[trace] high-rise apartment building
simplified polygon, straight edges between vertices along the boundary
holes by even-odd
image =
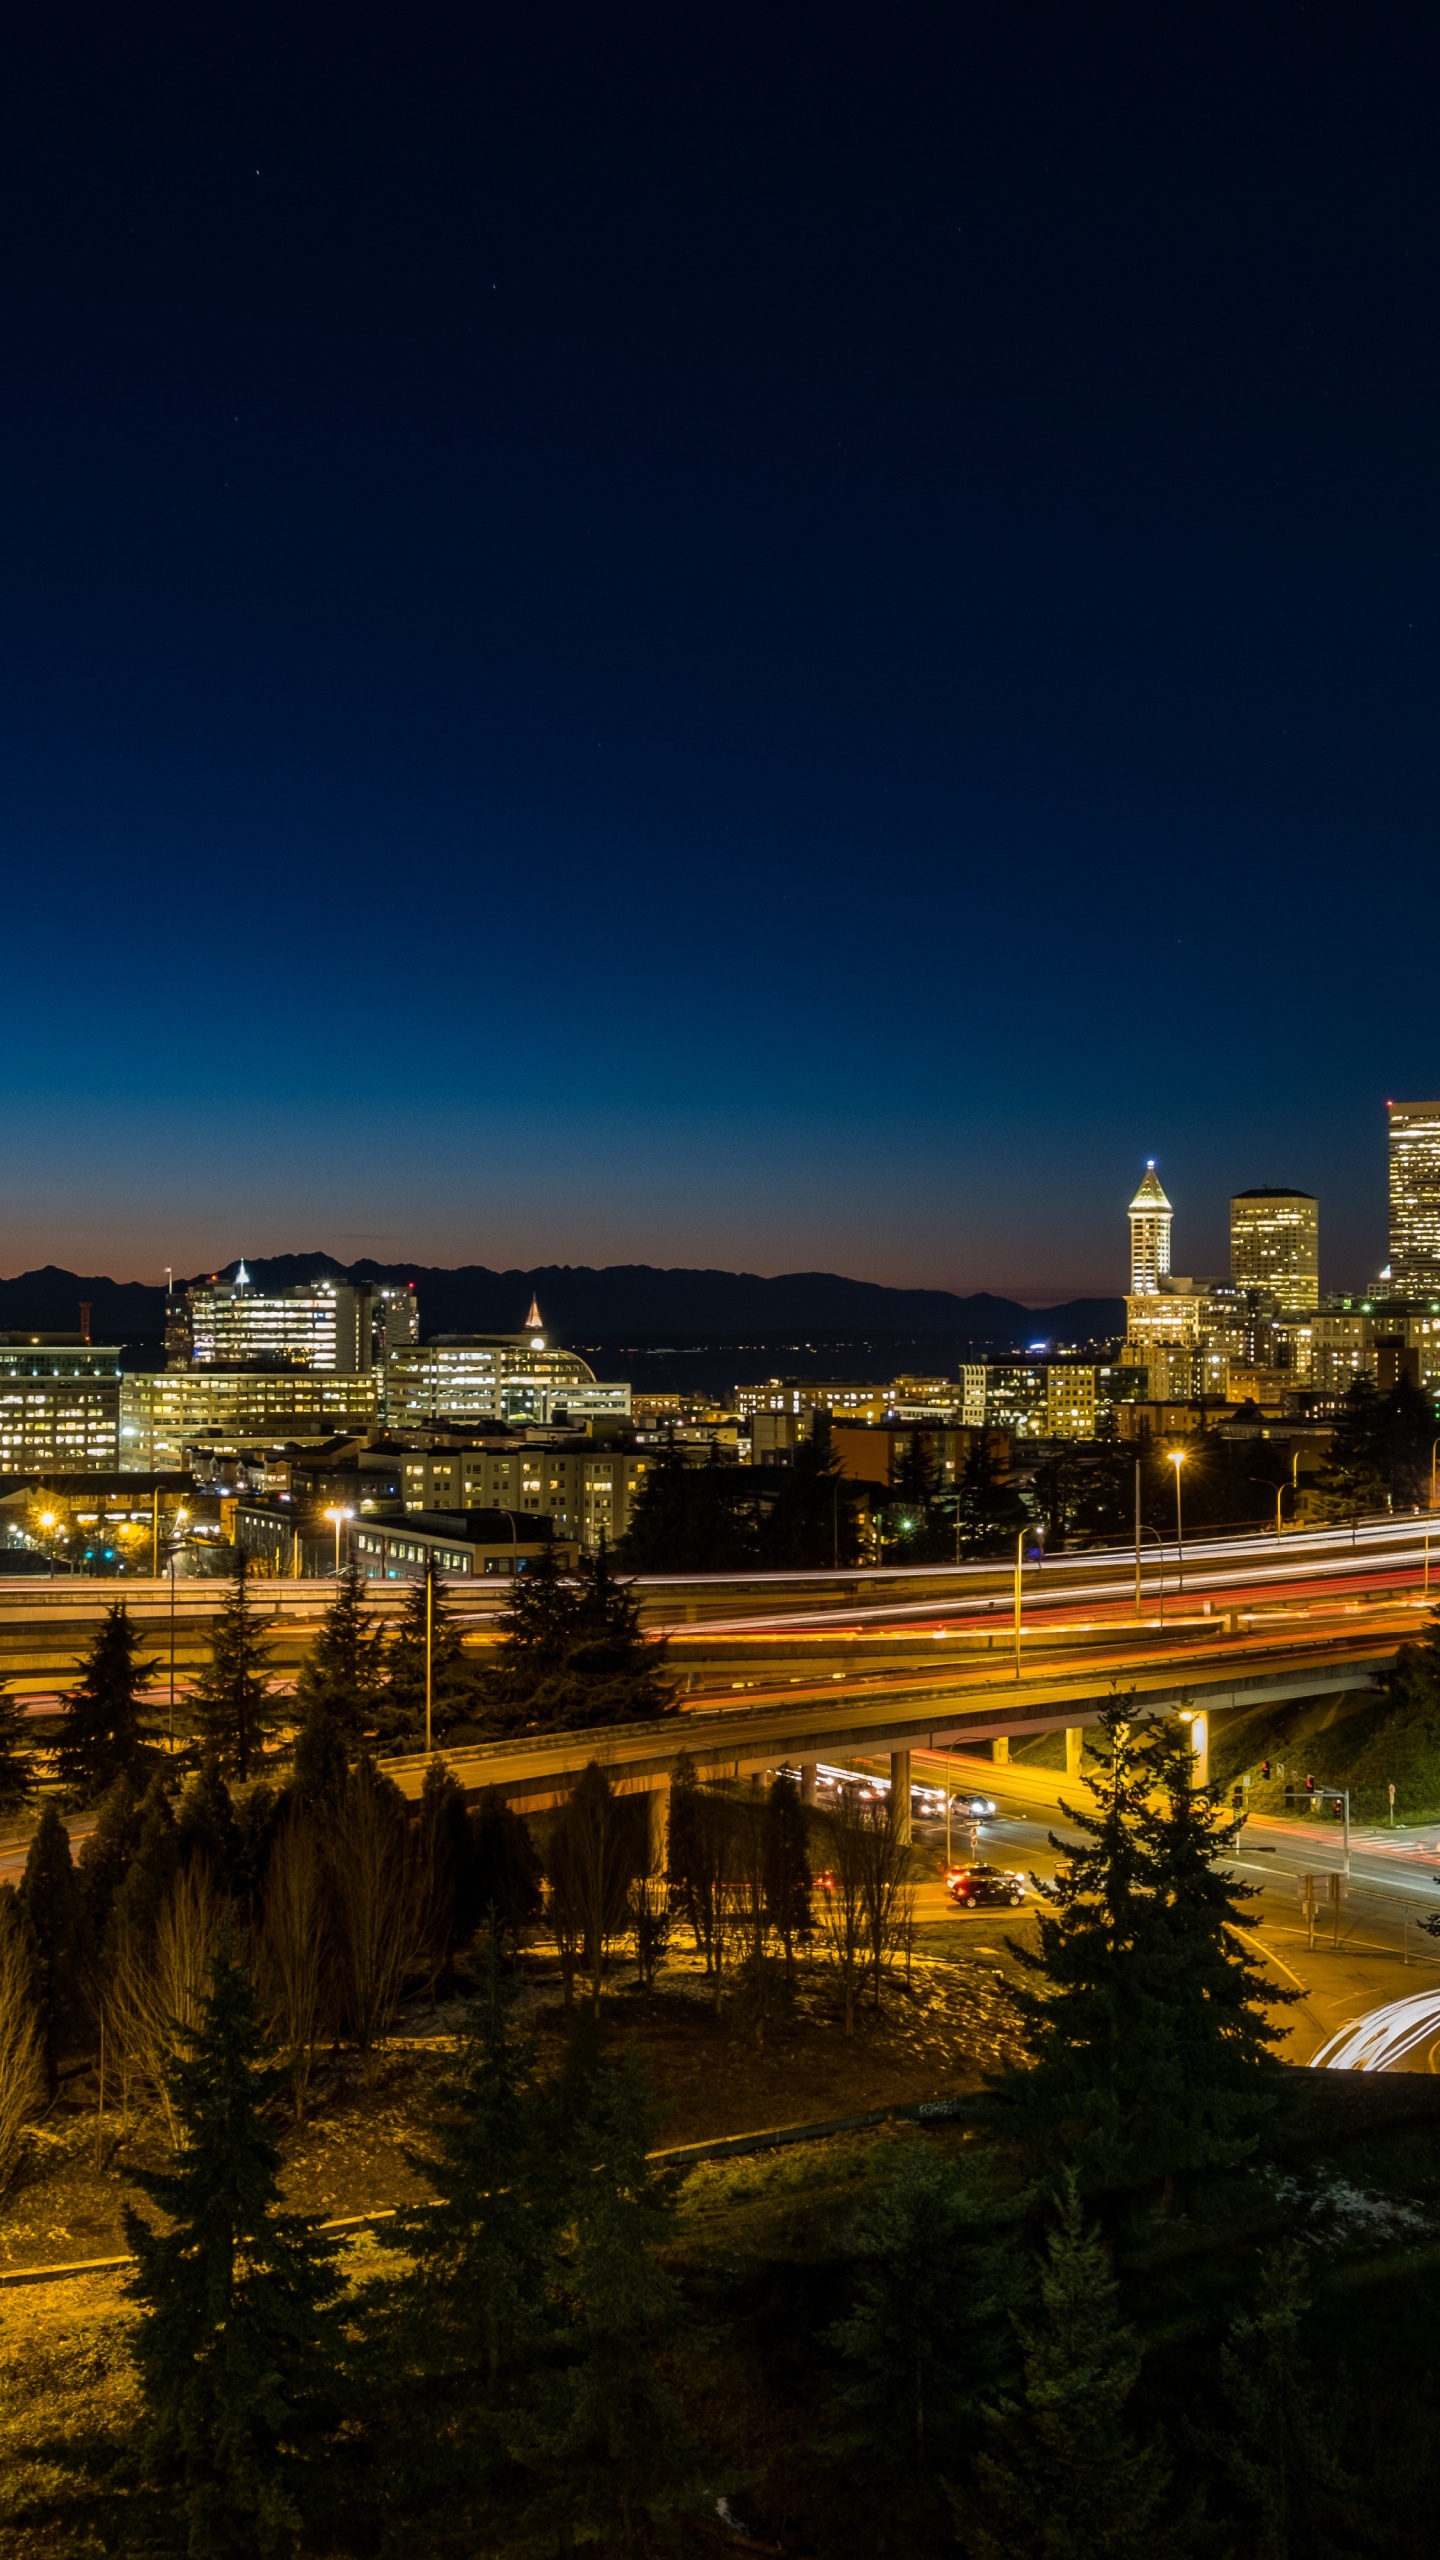
[[[188,1358],[197,1365],[230,1369],[255,1361],[355,1376],[372,1366],[372,1295],[370,1287],[323,1278],[270,1294],[253,1287],[242,1262],[233,1281],[199,1283],[186,1290]]]
[[[1392,1288],[1399,1296],[1427,1296],[1440,1290],[1440,1101],[1392,1102],[1386,1104],[1389,1118],[1390,1278]]]
[[[1313,1196],[1294,1190],[1261,1186],[1232,1197],[1230,1205],[1231,1278],[1234,1289],[1259,1292],[1284,1313],[1298,1315],[1312,1311],[1319,1305],[1318,1204]]]
[[[1170,1271],[1172,1208],[1157,1175],[1154,1160],[1149,1160],[1142,1181],[1129,1208],[1131,1244],[1131,1268],[1130,1291],[1135,1294],[1156,1294]]]
[[[120,1386],[120,1347],[92,1344],[77,1336],[11,1333],[0,1337],[0,1474],[43,1472],[112,1472],[118,1467]]]

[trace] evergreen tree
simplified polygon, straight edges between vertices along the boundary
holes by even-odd
[[[122,1600],[109,1609],[89,1648],[76,1667],[80,1675],[76,1688],[65,1696],[65,1716],[55,1757],[56,1773],[71,1802],[80,1807],[94,1803],[121,1777],[142,1779],[150,1755],[141,1739],[139,1692],[158,1666],[136,1659],[140,1639]]]
[[[843,2484],[846,2538],[877,2554],[935,2549],[948,2541],[947,2481],[955,2479],[975,2449],[982,2400],[1003,2388],[1015,2356],[1011,2320],[1023,2297],[1020,2261],[997,2226],[994,2200],[981,2192],[970,2161],[945,2159],[921,2141],[907,2143],[868,2210],[860,2216],[850,2240],[850,2308],[828,2335],[838,2362],[834,2426],[820,2449],[828,2470]]]
[[[1085,1776],[1093,1809],[1062,1808],[1082,1836],[1078,1844],[1052,1840],[1062,1859],[1038,1916],[1038,1950],[1015,1949],[1032,1981],[1011,1993],[1031,2067],[1009,2070],[995,2083],[1033,2160],[1046,2169],[1078,2162],[1102,2186],[1158,2178],[1233,2158],[1246,2147],[1269,2094],[1264,2051],[1276,2039],[1263,2010],[1276,1997],[1236,1934],[1247,1890],[1212,1868],[1218,1822],[1192,1786],[1188,1736],[1177,1720],[1132,1724],[1133,1700],[1112,1695],[1099,1719],[1098,1774]]]
[[[330,1698],[322,1692],[313,1697],[303,1715],[294,1741],[290,1795],[294,1802],[315,1812],[335,1805],[345,1793],[350,1761],[346,1727]]]
[[[465,1653],[462,1634],[453,1614],[453,1597],[449,1584],[432,1572],[425,1579],[407,1585],[387,1657],[388,1679],[384,1702],[384,1720],[387,1733],[422,1741],[425,1724],[427,1617],[428,1607],[431,1675],[431,1733],[437,1741],[475,1714],[477,1682],[475,1667]]]
[[[429,2548],[452,2533],[494,2532],[496,2505],[524,2485],[507,2451],[517,2411],[526,2409],[532,2367],[551,2330],[550,2261],[565,2191],[558,2172],[553,2109],[537,2083],[534,2043],[517,2035],[511,2015],[514,1995],[492,1952],[467,2008],[455,2067],[440,2085],[430,2147],[415,2159],[433,2200],[403,2221],[399,2236],[410,2268],[390,2297],[381,2347],[395,2415],[394,2444],[382,2469],[397,2480],[409,2535],[417,2509],[425,2518]]]
[[[962,2490],[951,2493],[960,2540],[975,2560],[1156,2560],[1185,2547],[1187,2519],[1167,2516],[1168,2465],[1158,2441],[1138,2441],[1125,2428],[1126,2413],[1143,2361],[1132,2331],[1122,2321],[1105,2251],[1098,2232],[1086,2226],[1073,2173],[1065,2181],[1040,2277],[1038,2316],[1018,2329],[1023,2355],[1023,2401],[991,2413],[988,2445],[975,2459],[973,2496]]]
[[[1381,1401],[1372,1377],[1359,1375],[1345,1395],[1324,1467],[1310,1480],[1310,1506],[1314,1516],[1325,1521],[1347,1520],[1386,1509],[1387,1484],[1382,1459],[1383,1425]]]
[[[739,1570],[754,1561],[757,1549],[753,1499],[747,1501],[743,1472],[720,1462],[713,1449],[706,1466],[691,1465],[673,1444],[664,1449],[647,1472],[619,1553],[625,1569],[642,1572],[714,1572]]]
[[[1257,2560],[1347,2560],[1370,2540],[1360,2484],[1348,2474],[1337,2448],[1336,2418],[1322,2414],[1301,2336],[1306,2299],[1304,2245],[1291,2239],[1264,2255],[1254,2310],[1237,2315],[1219,2352],[1220,2381],[1229,2423],[1199,2439],[1229,2493],[1247,2550]]]
[[[138,1848],[142,1822],[142,1801],[129,1777],[118,1777],[101,1802],[94,1827],[81,1845],[77,1862],[77,1872],[85,1904],[87,1932],[95,1949],[103,1946],[114,1902]]]
[[[265,1741],[276,1728],[277,1719],[268,1676],[269,1650],[263,1639],[273,1621],[257,1619],[250,1604],[247,1559],[237,1548],[235,1578],[229,1595],[214,1619],[210,1641],[210,1659],[191,1692],[203,1749],[227,1772],[243,1782],[253,1776],[262,1762]]]
[[[963,1556],[975,1558],[1011,1552],[1029,1517],[1019,1496],[1001,1477],[993,1435],[983,1427],[974,1431],[957,1490],[957,1536]]]
[[[583,2104],[570,2103],[567,2195],[552,2282],[561,2317],[557,2364],[537,2374],[532,2415],[517,2411],[510,2442],[531,2479],[525,2530],[544,2551],[582,2546],[627,2555],[652,2547],[725,2485],[691,2437],[664,2371],[684,2344],[690,2322],[682,2293],[657,2257],[673,2226],[674,2205],[646,2158],[652,2127],[642,2087],[632,2068],[601,2064],[594,2070]]]
[[[831,1417],[821,1409],[813,1413],[810,1436],[795,1448],[790,1465],[781,1471],[780,1489],[759,1530],[759,1562],[768,1569],[793,1568],[816,1570],[852,1565],[860,1559],[856,1493],[842,1475],[833,1446]]]
[[[33,1788],[31,1753],[24,1707],[18,1695],[0,1689],[0,1815],[16,1813],[28,1800]]]
[[[639,1605],[616,1574],[604,1543],[594,1556],[583,1560],[575,1578],[563,1578],[550,1550],[543,1551],[536,1567],[519,1578],[499,1621],[504,1636],[497,1661],[485,1677],[484,1694],[491,1721],[501,1730],[573,1729],[654,1719],[673,1711],[673,1683],[665,1672],[665,1642],[648,1639],[639,1628]]]
[[[496,1789],[487,1789],[476,1812],[469,1816],[474,1846],[470,1877],[471,1900],[466,1916],[470,1927],[483,1920],[495,1937],[513,1937],[539,1920],[543,1909],[542,1867],[527,1821],[506,1804]]]
[[[217,1755],[207,1751],[196,1774],[180,1798],[176,1816],[176,1838],[180,1866],[187,1868],[198,1860],[204,1862],[222,1895],[234,1892],[240,1875],[241,1837],[232,1801]]]
[[[764,1900],[769,1919],[783,1950],[788,1977],[793,1978],[796,1947],[810,1942],[814,1928],[812,1901],[813,1878],[810,1865],[806,1814],[798,1779],[789,1770],[781,1770],[772,1782],[766,1798],[762,1840]]]
[[[438,1755],[428,1763],[410,1838],[414,1875],[416,1956],[428,1988],[449,1987],[455,1953],[473,1927],[475,1847],[461,1787]]]
[[[90,2022],[86,1992],[90,1953],[83,1893],[71,1857],[69,1834],[52,1799],[46,1799],[28,1852],[19,1893],[34,1952],[34,1979],[48,2095],[53,2099],[58,2088],[60,2062],[83,2038]]]
[[[1271,2051],[1285,2036],[1267,2013],[1301,1998],[1299,1990],[1275,1985],[1239,1933],[1260,1888],[1245,1884],[1216,1860],[1218,1840],[1226,1822],[1195,1783],[1193,1750],[1188,1727],[1177,1717],[1150,1722],[1140,1733],[1140,1753],[1150,1781],[1144,1831],[1163,1931],[1158,1952],[1162,1985],[1170,2006],[1184,2103],[1173,2128],[1174,2167],[1201,2167],[1236,2160],[1252,2148],[1263,2117],[1275,2103]]]
[[[113,1896],[104,1953],[107,1977],[123,1949],[142,1960],[153,1947],[160,1917],[179,1873],[180,1856],[175,1819],[162,1775],[155,1776],[139,1808],[138,1835],[131,1858]]]
[[[301,1726],[323,1707],[351,1745],[379,1724],[385,1686],[383,1629],[363,1607],[365,1584],[359,1569],[352,1566],[340,1574],[320,1631],[305,1660],[296,1684],[295,1701]]]
[[[891,1561],[916,1564],[953,1561],[955,1550],[955,1528],[938,1495],[936,1474],[927,1437],[916,1429],[908,1443],[884,1511],[887,1555]]]
[[[145,2407],[144,2450],[152,2479],[179,2492],[191,2560],[292,2550],[305,2519],[323,2503],[323,2449],[338,2415],[336,2391],[345,2353],[332,2248],[310,2221],[279,2209],[279,2154],[266,2129],[262,2111],[286,2079],[261,2038],[249,1977],[230,1950],[215,1959],[200,2021],[170,2067],[168,2087],[183,2137],[173,2167],[130,2174],[165,2221],[161,2229],[127,2207],[124,2230],[139,2265],[126,2290],[141,2307],[133,2347]]]

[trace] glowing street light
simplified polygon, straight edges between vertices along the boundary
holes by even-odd
[[[354,1516],[350,1508],[334,1507],[326,1509],[324,1516],[333,1523],[335,1540],[335,1574],[338,1579],[341,1572],[341,1541],[343,1524]]]

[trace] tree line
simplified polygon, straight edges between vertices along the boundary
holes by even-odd
[[[1187,1735],[1116,1698],[1101,1723],[1090,1778],[1014,1999],[1019,2058],[995,2076],[966,2143],[905,2142],[817,2265],[778,2256],[719,2289],[686,2261],[677,2180],[652,2158],[655,2123],[644,2086],[581,2005],[553,2070],[518,2026],[503,1925],[486,1930],[471,1971],[463,2032],[420,2159],[432,2200],[391,2225],[383,2276],[348,2273],[334,2236],[283,2207],[277,2129],[294,2103],[295,2054],[276,2035],[261,1919],[242,1930],[235,1896],[161,2071],[175,2144],[171,2165],[144,2173],[128,2223],[142,2426],[137,2438],[88,2444],[81,2498],[109,2547],[208,2555],[298,2551],[526,2554],[685,2552],[729,2537],[746,2510],[746,2437],[757,2403],[740,2405],[724,2321],[741,2320],[785,2415],[792,2547],[887,2555],[958,2551],[980,2560],[1137,2560],[1217,2549],[1258,2560],[1402,2547],[1427,2510],[1426,2482],[1386,2481],[1314,2359],[1306,2323],[1315,2262],[1261,2177],[1281,2105],[1275,2001],[1250,1944],[1251,1890],[1216,1866],[1216,1819],[1194,1787]],[[840,1879],[816,1885],[793,1793],[753,1799],[682,1776],[673,1901],[720,1971],[727,1926],[748,1962],[745,1912],[758,1896],[780,1974]],[[1221,2218],[1242,2199],[1252,2271],[1216,2282]],[[608,1839],[584,1811],[595,1878],[577,1887],[577,1909],[600,1908]],[[1202,2240],[1207,2278],[1177,2295],[1173,2269],[1193,2261]]]

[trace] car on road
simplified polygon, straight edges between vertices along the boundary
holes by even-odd
[[[947,1890],[958,1907],[971,1908],[1020,1905],[1027,1898],[1028,1886],[1024,1873],[981,1863],[947,1870],[944,1881]]]

